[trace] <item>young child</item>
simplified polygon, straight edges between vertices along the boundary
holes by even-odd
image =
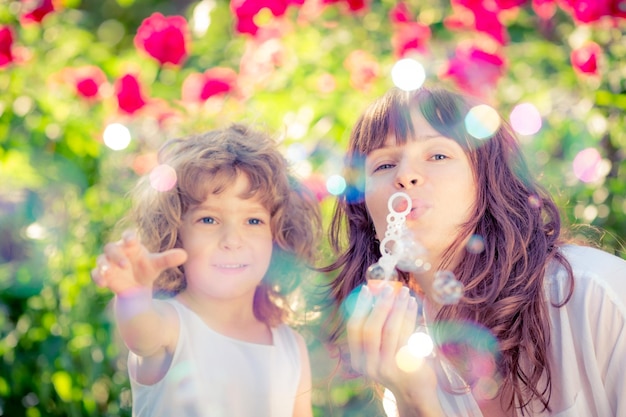
[[[160,192],[151,187],[148,177],[138,183],[129,220],[136,225],[139,234],[127,231],[120,242],[107,244],[92,273],[94,282],[115,292],[115,315],[123,340],[130,350],[128,362],[133,399],[133,416],[290,417],[312,417],[311,394],[311,372],[306,344],[301,336],[285,324],[290,312],[287,296],[295,289],[308,264],[313,263],[321,223],[318,205],[289,172],[288,164],[269,137],[242,125],[234,125],[229,128],[167,142],[159,151],[159,162],[174,169],[177,181],[172,190]]]

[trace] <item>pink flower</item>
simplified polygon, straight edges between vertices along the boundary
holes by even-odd
[[[0,26],[0,68],[7,66],[14,61],[13,50],[13,29],[9,26]]]
[[[326,184],[326,180],[322,174],[314,173],[303,180],[303,185],[307,188],[314,194],[317,201],[320,202],[330,195],[327,189]]]
[[[397,57],[403,57],[408,51],[415,51],[424,52],[426,44],[431,37],[431,32],[430,27],[418,22],[397,23],[393,29],[392,42],[394,53]]]
[[[263,41],[258,38],[247,39],[244,53],[240,59],[239,72],[239,91],[244,97],[248,97],[254,94],[254,90],[260,88],[261,90],[270,79],[276,68],[284,64],[286,53],[284,46],[279,38],[271,38]]]
[[[492,54],[475,47],[464,48],[460,47],[456,50],[454,58],[449,61],[447,69],[442,76],[452,78],[459,88],[471,94],[485,97],[494,89],[501,76],[503,75],[505,66],[504,59],[501,55]]]
[[[480,32],[485,33],[503,45],[508,42],[508,34],[499,17],[499,9],[496,4],[492,3],[483,4],[481,0],[453,0],[452,2],[455,13],[444,20],[445,27],[451,30],[466,29],[472,29]],[[467,12],[471,12],[471,17]]]
[[[403,57],[407,52],[412,51],[425,52],[425,45],[431,37],[431,31],[429,27],[421,23],[412,21],[410,13],[405,3],[400,2],[390,11],[389,15],[393,28],[392,41],[395,57]]]
[[[573,67],[579,74],[590,75],[598,75],[598,61],[602,54],[603,53],[601,48],[596,42],[588,41],[586,44],[579,48],[572,50],[570,57]]]
[[[576,22],[586,23],[590,23],[598,20],[604,16],[609,16],[612,12],[612,5],[617,0],[561,0],[561,4],[564,10],[570,13]]]
[[[187,44],[190,37],[187,22],[183,16],[172,16],[166,17],[159,13],[154,13],[149,17],[144,19],[138,30],[134,39],[134,43],[137,49],[145,51],[162,65],[169,63],[176,65],[181,65],[187,57]]]
[[[540,18],[545,19],[550,19],[556,12],[556,5],[555,0],[532,0],[532,7],[535,12]]]
[[[118,102],[118,106],[121,111],[130,115],[132,115],[147,104],[143,95],[141,86],[137,77],[131,74],[126,74],[117,80],[115,86],[115,90]]]
[[[302,5],[305,0],[231,0],[230,7],[232,12],[236,17],[236,30],[240,33],[247,33],[255,37],[259,28],[254,19],[257,14],[264,8],[268,9],[274,17],[279,17],[284,16],[289,5]]]
[[[379,75],[380,70],[378,62],[367,52],[362,50],[355,50],[348,56],[344,62],[344,65],[350,73],[350,83],[352,87],[362,91],[367,91]]]
[[[37,23],[41,23],[42,21],[47,15],[55,10],[55,8],[52,0],[39,0],[38,5],[26,13],[21,16],[20,20],[22,24]],[[31,1],[30,3],[35,3]]]
[[[389,16],[392,23],[401,23],[408,22],[412,19],[409,11],[405,2],[400,1],[389,11]]]
[[[236,88],[237,80],[237,75],[235,71],[229,68],[216,67],[208,70],[202,74],[198,73],[191,73],[184,81],[182,87],[182,100],[186,102],[203,102],[214,96],[224,95],[232,91]]]
[[[98,99],[101,86],[107,82],[107,78],[103,71],[99,67],[93,66],[85,66],[78,68],[66,68],[61,75],[64,82],[69,84],[73,84],[77,95],[88,100]]]

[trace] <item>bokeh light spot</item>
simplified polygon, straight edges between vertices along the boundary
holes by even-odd
[[[386,417],[399,417],[398,409],[395,397],[389,389],[385,388],[383,396],[382,404]]]
[[[522,135],[532,135],[538,132],[542,126],[542,118],[537,108],[532,103],[521,103],[514,107],[510,115],[510,120],[512,128],[518,133]]]
[[[125,126],[119,123],[112,123],[105,128],[103,135],[103,140],[106,146],[113,150],[122,150],[128,147],[130,143],[131,139],[131,135],[129,129]]]
[[[598,150],[594,148],[586,148],[577,154],[573,161],[573,171],[575,176],[580,180],[587,183],[596,181],[602,177],[601,166],[602,158]]]
[[[425,70],[422,64],[413,59],[407,58],[406,59],[402,59],[396,62],[392,68],[391,75],[393,83],[399,88],[405,91],[411,91],[420,88],[423,84],[426,77]]]
[[[538,195],[534,194],[533,194],[528,197],[528,201],[531,207],[536,208],[541,208],[542,204],[542,201]]]
[[[468,112],[465,118],[465,128],[470,135],[478,139],[485,139],[493,136],[500,126],[500,118],[496,110],[489,106],[484,104],[482,104],[474,107]]]
[[[162,164],[155,167],[151,172],[149,176],[150,183],[153,188],[159,192],[163,192],[171,190],[176,184],[177,180],[177,175],[175,170],[170,166],[166,164]]]
[[[466,248],[467,251],[473,254],[477,254],[482,252],[485,248],[485,245],[484,240],[482,236],[477,234],[473,234],[470,238],[467,243]]]
[[[481,377],[476,384],[472,391],[474,396],[478,400],[486,400],[495,398],[498,391],[498,384],[494,378],[490,377]]]
[[[424,357],[417,356],[412,352],[409,346],[403,346],[397,351],[395,358],[397,366],[403,371],[408,373],[413,372],[419,369],[424,361]]]
[[[434,346],[433,342],[431,338],[428,334],[421,331],[417,331],[410,336],[407,343],[410,352],[415,356],[421,358],[427,357],[432,353]]]
[[[341,194],[345,191],[346,187],[346,180],[340,175],[331,175],[326,182],[326,187],[329,193],[336,196]]]

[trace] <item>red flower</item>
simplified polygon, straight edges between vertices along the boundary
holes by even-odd
[[[355,12],[362,10],[366,8],[366,0],[322,0],[323,5],[324,4],[333,4],[343,2],[347,3],[348,7],[350,11]]]
[[[611,16],[622,18],[626,18],[626,0],[614,0],[611,4],[611,10],[610,12]]]
[[[204,74],[196,73],[190,74],[184,81],[182,87],[182,100],[188,102],[203,102],[213,96],[223,95],[234,90],[237,82],[237,75],[235,71],[229,68],[216,67],[208,70]]]
[[[602,17],[611,15],[613,11],[613,3],[617,2],[614,0],[562,0],[561,3],[564,9],[571,14],[576,21],[583,23],[588,23],[596,21]]]
[[[159,13],[154,13],[149,17],[144,19],[138,30],[134,39],[134,43],[137,49],[145,51],[162,65],[169,63],[180,66],[187,56],[187,44],[189,37],[189,32],[187,22],[183,16],[172,16],[166,17]]]
[[[232,12],[236,17],[236,30],[240,33],[247,33],[255,36],[259,28],[254,19],[257,14],[263,9],[267,9],[276,17],[284,16],[289,5],[302,5],[305,0],[231,0],[230,7]]]
[[[12,52],[13,40],[13,31],[11,27],[7,26],[0,26],[0,68],[7,66],[14,61],[13,50]]]
[[[499,15],[500,9],[498,5],[494,3],[485,3],[480,0],[451,0],[455,13],[451,16],[444,18],[444,26],[451,30],[470,29],[487,34],[503,45],[508,41],[508,34],[505,27],[500,20]],[[506,7],[511,6],[512,3],[507,2]]]
[[[127,114],[131,115],[146,105],[146,102],[142,93],[140,84],[136,76],[130,74],[126,74],[117,80],[115,87],[115,90],[118,102],[119,109]]]
[[[583,46],[572,51],[570,57],[574,69],[579,73],[587,75],[598,75],[598,61],[603,52],[601,48],[596,42],[589,41]]]
[[[21,16],[20,20],[22,24],[37,23],[41,23],[42,21],[47,15],[55,10],[55,8],[52,0],[40,0],[38,5],[34,8]],[[33,3],[32,1],[28,3]]]
[[[474,47],[468,48],[457,48],[454,58],[449,61],[448,67],[443,76],[452,78],[459,88],[471,94],[482,96],[486,96],[496,85],[499,79],[503,74],[505,65],[503,57],[499,55],[489,53]]]
[[[65,82],[74,85],[77,95],[89,100],[98,98],[101,86],[106,83],[107,79],[105,74],[99,67],[93,66],[84,66],[86,67],[74,68],[68,68],[63,71],[63,78]]]
[[[495,2],[498,8],[502,10],[508,9],[512,9],[517,8],[525,4],[528,0],[495,0]]]

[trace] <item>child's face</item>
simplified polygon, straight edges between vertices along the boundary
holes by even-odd
[[[182,245],[188,254],[188,259],[184,265],[188,291],[204,297],[227,299],[251,295],[266,273],[271,260],[273,241],[270,225],[270,212],[255,198],[245,199],[241,197],[248,189],[249,183],[247,176],[240,174],[232,185],[219,194],[209,194],[202,204],[190,208],[184,216],[180,232]]]
[[[375,227],[379,239],[383,239],[387,227],[388,199],[394,192],[402,191],[408,194],[412,201],[412,210],[407,216],[407,225],[428,251],[431,263],[437,266],[443,251],[457,238],[459,226],[468,220],[476,200],[477,190],[470,162],[462,147],[452,139],[444,137],[429,125],[421,114],[413,114],[412,118],[416,135],[416,139],[411,139],[404,145],[396,145],[395,136],[388,137],[384,147],[373,151],[366,158],[365,202]]]

